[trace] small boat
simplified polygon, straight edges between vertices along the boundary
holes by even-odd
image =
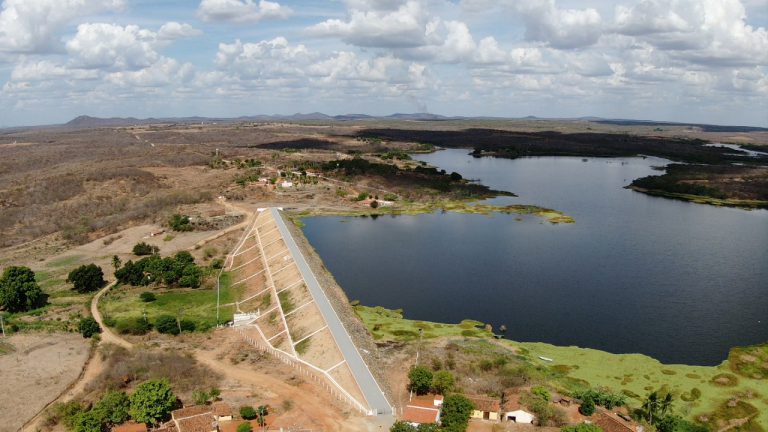
[[[547,357],[541,356],[539,356],[539,360],[540,359],[547,362],[553,362],[553,359]]]

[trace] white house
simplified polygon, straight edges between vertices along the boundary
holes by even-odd
[[[515,410],[517,411],[506,412],[504,418],[505,420],[510,421],[517,423],[524,424],[532,424],[535,418],[534,415],[523,410]]]
[[[281,187],[284,188],[289,188],[293,187],[293,182],[287,181],[288,180],[281,182]]]

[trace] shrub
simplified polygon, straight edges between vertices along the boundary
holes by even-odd
[[[121,319],[116,321],[115,327],[119,334],[143,335],[147,333],[151,330],[151,324],[147,320],[142,317],[131,317],[129,318]]]
[[[433,375],[431,371],[425,367],[421,366],[414,366],[409,372],[408,376],[409,380],[408,389],[419,394],[426,394],[432,386],[433,379]]]
[[[159,246],[150,245],[145,242],[141,242],[134,245],[133,250],[133,254],[138,255],[136,256],[154,255],[159,252]]]
[[[244,419],[248,420],[255,419],[257,416],[256,410],[251,406],[241,406],[239,410],[240,416]]]
[[[81,333],[84,338],[89,338],[100,333],[101,329],[99,325],[96,320],[92,317],[85,317],[80,320],[78,327],[79,332]]]
[[[445,394],[453,390],[455,383],[454,375],[447,371],[442,370],[436,372],[433,377],[432,389],[435,393],[440,394]]]
[[[252,427],[250,423],[248,422],[243,422],[237,426],[236,432],[252,432]]]
[[[196,323],[190,320],[182,319],[179,324],[180,328],[181,328],[181,332],[190,332],[188,333],[194,332],[197,328]]]
[[[118,425],[123,423],[129,419],[130,399],[124,392],[108,391],[102,398],[93,408],[93,411],[97,412],[103,422],[112,425]]]
[[[222,269],[224,265],[224,260],[220,258],[218,258],[211,261],[210,267],[214,269]]]
[[[370,203],[370,207],[374,209],[378,208],[379,206],[379,205],[378,201],[374,200]]]
[[[448,395],[444,400],[441,416],[441,422],[443,430],[447,432],[461,432],[465,431],[468,425],[469,419],[474,407],[471,401],[462,395],[456,394]]]
[[[155,321],[154,325],[157,331],[161,333],[166,334],[178,335],[180,332],[179,328],[180,326],[175,317],[171,315],[160,315]]]
[[[594,402],[591,398],[587,398],[585,399],[584,399],[579,409],[580,413],[586,416],[590,416],[594,414],[595,410],[595,406]]]
[[[140,296],[141,301],[147,303],[152,302],[156,300],[156,297],[154,293],[146,291],[141,293]]]
[[[539,386],[538,386],[531,388],[531,393],[539,397],[545,401],[549,401],[551,400],[551,396],[548,390],[543,387]]]
[[[561,428],[560,432],[603,432],[601,428],[593,424],[582,423],[582,424],[567,426]]]
[[[183,232],[188,231],[192,231],[193,227],[190,223],[189,217],[185,215],[175,214],[169,219],[169,225],[173,231],[178,231]]]
[[[160,380],[151,380],[141,383],[130,397],[130,415],[135,421],[144,423],[155,424],[167,416],[176,404],[177,399],[173,392],[167,379]]]

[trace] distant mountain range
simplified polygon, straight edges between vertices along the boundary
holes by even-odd
[[[304,114],[300,113],[289,115],[266,115],[244,116],[233,118],[187,117],[137,119],[132,117],[124,118],[100,118],[82,115],[62,125],[69,128],[89,128],[140,125],[163,123],[187,124],[196,123],[231,123],[252,121],[257,122],[325,121],[332,122],[379,120],[424,121],[491,120],[573,121],[629,126],[652,126],[661,127],[680,126],[695,127],[708,132],[745,132],[768,131],[768,128],[744,126],[730,126],[654,121],[623,119],[608,119],[597,117],[559,118],[542,118],[531,116],[520,118],[448,116],[426,113],[398,113],[386,116],[374,116],[363,114],[349,114],[332,116],[317,112]]]

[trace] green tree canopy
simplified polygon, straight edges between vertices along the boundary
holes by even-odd
[[[175,231],[191,231],[193,228],[191,224],[190,225],[190,220],[188,216],[179,214],[174,214],[169,220],[169,226]]]
[[[130,397],[130,415],[135,421],[150,424],[156,424],[168,415],[176,404],[177,398],[173,392],[167,379],[153,380],[146,381],[139,385]]]
[[[390,432],[417,432],[416,428],[410,424],[404,421],[396,421],[390,428]]]
[[[566,426],[560,429],[563,432],[603,432],[601,428],[593,424],[582,423],[577,425]]]
[[[446,432],[462,432],[466,431],[471,414],[474,409],[473,403],[468,399],[462,395],[458,394],[452,394],[444,398],[441,420],[442,429]]]
[[[104,286],[106,282],[103,277],[103,272],[101,268],[94,264],[83,265],[71,271],[66,281],[73,284],[73,289],[80,293],[85,293],[95,291]]]
[[[104,395],[100,401],[96,403],[93,409],[98,415],[102,422],[109,425],[118,425],[127,421],[130,417],[129,413],[130,407],[130,399],[125,393],[116,391],[109,391]]]
[[[21,267],[13,266],[5,269],[0,277],[0,307],[10,312],[18,312],[25,311],[45,305],[45,296],[35,279],[35,275],[33,271],[27,267]]]
[[[414,366],[409,372],[408,376],[409,380],[409,390],[413,391],[418,394],[424,394],[428,393],[432,386],[433,378],[432,372],[427,368],[423,366]]]
[[[92,410],[90,411],[82,412],[74,416],[72,423],[72,432],[102,432],[102,420],[97,412]]]
[[[252,427],[250,423],[248,422],[241,422],[237,427],[236,432],[252,432]]]
[[[133,248],[133,253],[138,256],[149,255],[153,255],[159,253],[159,247],[157,246],[151,245],[145,242],[141,242],[136,244]]]
[[[251,406],[241,406],[239,409],[240,416],[244,419],[251,420],[251,419],[255,419],[257,417],[257,413],[255,409]]]
[[[579,409],[580,413],[586,416],[590,416],[594,414],[595,412],[595,405],[594,401],[590,398],[585,398],[587,399],[584,399]]]
[[[440,370],[434,374],[433,379],[432,389],[435,393],[440,394],[445,394],[453,390],[455,383],[455,379],[452,373],[444,370]]]
[[[78,326],[79,331],[84,338],[89,338],[96,334],[100,334],[101,329],[98,323],[94,318],[89,316],[81,319]]]
[[[160,315],[155,321],[154,325],[158,332],[166,334],[178,335],[180,332],[179,328],[179,324],[174,316],[170,315]]]

